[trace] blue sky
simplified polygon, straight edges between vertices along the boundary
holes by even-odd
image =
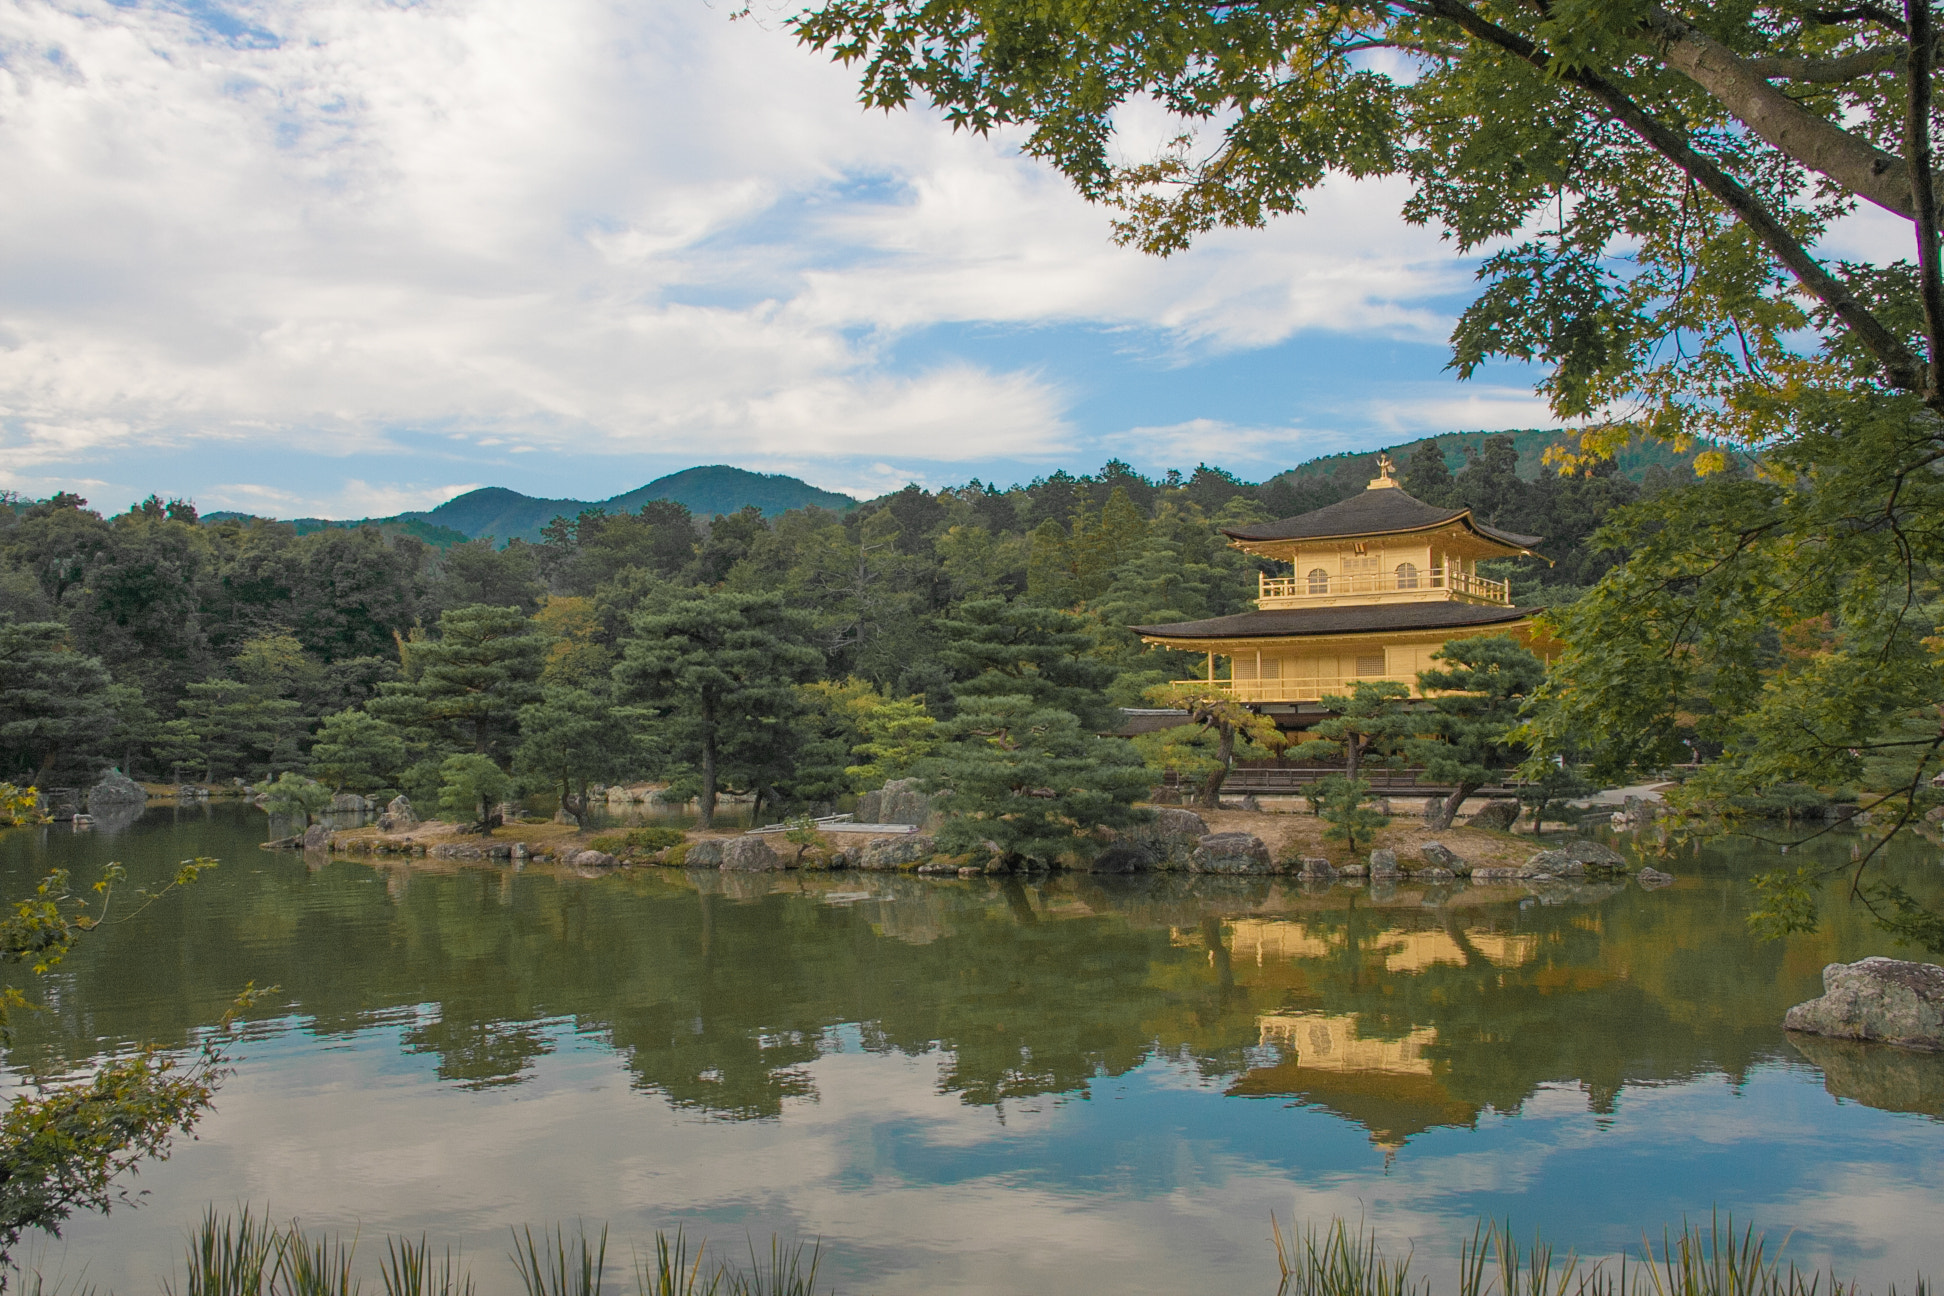
[[[1396,183],[1330,184],[1304,214],[1260,231],[1225,231],[1164,262],[1113,245],[1108,218],[1001,138],[957,136],[930,114],[864,114],[849,75],[794,45],[768,10],[740,22],[701,0],[247,0],[241,3],[78,0],[0,0],[0,167],[10,179],[0,218],[0,486],[34,496],[70,488],[111,509],[152,492],[278,516],[361,516],[429,506],[475,485],[598,499],[695,463],[728,462],[866,495],[904,484],[1019,480],[1122,458],[1151,473],[1208,460],[1257,478],[1320,453],[1389,444],[1434,432],[1550,423],[1516,367],[1456,383],[1443,344],[1472,273],[1433,232],[1403,226]],[[1169,130],[1129,112],[1130,149]]]

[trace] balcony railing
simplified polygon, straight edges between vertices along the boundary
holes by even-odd
[[[1375,682],[1388,681],[1405,685],[1416,696],[1418,690],[1415,676],[1382,674],[1345,676],[1295,676],[1260,679],[1200,679],[1177,681],[1177,683],[1227,694],[1241,702],[1254,703],[1316,701],[1326,694],[1349,695],[1359,681]]]
[[[1259,575],[1259,599],[1297,599],[1428,590],[1446,590],[1459,595],[1505,605],[1510,605],[1509,583],[1446,568],[1431,568],[1401,577],[1396,571],[1322,577],[1299,576],[1284,578]]]

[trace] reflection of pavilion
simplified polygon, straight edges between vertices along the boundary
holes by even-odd
[[[1246,1072],[1227,1091],[1235,1096],[1283,1096],[1316,1105],[1364,1126],[1378,1145],[1394,1150],[1412,1135],[1437,1126],[1474,1124],[1480,1106],[1453,1097],[1440,1078],[1428,1053],[1438,1038],[1432,1027],[1415,1027],[1397,1039],[1361,1035],[1357,1015],[1316,1011],[1276,1011],[1257,1016],[1261,1043],[1280,1052],[1280,1062]],[[1416,975],[1441,965],[1459,967],[1481,961],[1499,968],[1519,967],[1539,955],[1539,937],[1529,934],[1440,927],[1417,930],[1393,928],[1358,936],[1356,954],[1391,975]],[[1351,933],[1340,927],[1279,918],[1240,918],[1227,923],[1227,946],[1238,983],[1262,977],[1248,970],[1340,957],[1350,949]]]
[[[1400,1039],[1365,1038],[1359,1034],[1356,1015],[1334,1015],[1318,1012],[1265,1013],[1259,1019],[1262,1043],[1280,1048],[1283,1061],[1247,1072],[1227,1090],[1232,1096],[1283,1096],[1321,1107],[1365,1127],[1377,1145],[1394,1150],[1411,1136],[1440,1125],[1473,1125],[1480,1107],[1452,1097],[1436,1075],[1424,1049],[1436,1042],[1436,1030],[1418,1027]]]

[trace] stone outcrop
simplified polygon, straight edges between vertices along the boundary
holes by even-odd
[[[866,844],[860,852],[857,866],[861,869],[876,871],[906,871],[931,858],[936,852],[935,842],[929,835],[914,834],[908,836],[876,839]]]
[[[888,781],[883,787],[861,796],[853,818],[862,823],[906,824],[923,828],[933,813],[932,798],[923,791],[917,778]]]
[[[327,825],[316,824],[309,827],[298,840],[304,850],[323,850],[329,845],[332,831]]]
[[[1237,832],[1207,834],[1198,840],[1190,856],[1190,869],[1195,872],[1218,874],[1264,874],[1276,872],[1267,845],[1253,834]]]
[[[1401,876],[1402,871],[1399,865],[1395,852],[1388,849],[1381,848],[1371,851],[1369,858],[1369,875],[1372,880],[1394,880]]]
[[[1338,871],[1326,858],[1314,857],[1301,857],[1299,861],[1298,875],[1306,879],[1322,881],[1334,880],[1338,875]]]
[[[597,870],[602,871],[614,869],[620,866],[620,861],[613,855],[596,850],[584,849],[574,854],[569,862],[573,868],[584,871]],[[510,852],[508,857],[513,858]]]
[[[1832,963],[1823,969],[1824,996],[1789,1008],[1783,1024],[1789,1030],[1844,1039],[1874,1041],[1927,1050],[1944,1050],[1944,967],[1877,956],[1849,964]]]
[[[1469,817],[1468,826],[1504,831],[1509,830],[1519,817],[1520,807],[1518,801],[1507,799],[1490,800]]]
[[[328,810],[333,813],[363,813],[371,808],[371,803],[363,796],[353,793],[341,793],[334,796],[328,806]]]
[[[1584,877],[1587,872],[1586,865],[1565,850],[1549,849],[1534,853],[1519,870],[1519,876],[1530,879],[1551,879]]]
[[[1469,876],[1473,882],[1514,881],[1522,876],[1522,869],[1515,867],[1493,866],[1481,866],[1475,865],[1471,868]]]
[[[126,806],[140,806],[146,804],[147,794],[141,787],[116,768],[110,768],[98,783],[89,789],[86,798],[86,806],[89,812],[96,813]]]
[[[1192,867],[1192,855],[1198,841],[1209,833],[1208,827],[1201,815],[1187,809],[1159,808],[1150,822],[1127,829],[1094,865],[1094,872],[1120,872],[1184,870]]]
[[[682,867],[694,869],[719,869],[723,859],[723,844],[719,839],[708,838],[690,843],[682,862]]]
[[[725,871],[761,872],[778,870],[785,867],[784,861],[761,836],[742,836],[730,839],[723,844],[720,868]]]
[[[1665,888],[1673,885],[1676,879],[1671,875],[1651,867],[1643,867],[1636,876],[1636,880],[1642,888],[1651,890]]]
[[[389,822],[381,822],[380,826],[387,831],[402,831],[418,826],[420,821],[410,800],[402,794],[392,798],[383,815]]]
[[[1431,842],[1424,845],[1421,849],[1421,856],[1428,867],[1448,870],[1455,874],[1467,868],[1466,862],[1453,851],[1441,843]]]

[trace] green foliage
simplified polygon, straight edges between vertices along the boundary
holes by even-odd
[[[548,651],[547,640],[518,608],[474,604],[451,609],[439,618],[437,638],[415,640],[405,645],[406,679],[384,685],[371,713],[405,728],[423,731],[445,751],[461,751],[491,758],[504,768],[518,736],[518,718],[522,707],[541,699],[539,679]]]
[[[1522,709],[1546,676],[1546,666],[1531,652],[1509,636],[1486,636],[1448,641],[1437,655],[1448,667],[1418,673],[1420,688],[1432,697],[1432,710],[1417,715],[1412,726],[1421,735],[1403,743],[1405,751],[1423,767],[1423,781],[1454,785],[1454,791],[1427,818],[1434,829],[1448,828],[1464,800],[1524,758],[1518,721]]]
[[[1029,860],[1048,866],[1069,856],[1085,861],[1106,844],[1096,829],[1124,829],[1149,817],[1132,805],[1148,791],[1149,777],[1133,747],[1122,739],[1096,737],[1084,731],[1070,712],[1039,704],[1027,696],[977,695],[964,698],[959,714],[942,728],[948,742],[928,766],[927,787],[944,792],[937,804],[947,816],[938,838],[949,852],[995,853],[1004,860]]]
[[[590,1240],[583,1227],[577,1227],[574,1239],[570,1245],[564,1226],[553,1230],[545,1229],[537,1242],[529,1227],[513,1232],[514,1244],[512,1259],[528,1296],[600,1296],[603,1284],[608,1229],[603,1226],[597,1239]]]
[[[1274,755],[1287,745],[1274,720],[1237,702],[1228,694],[1193,683],[1158,685],[1148,691],[1146,701],[1152,706],[1187,710],[1189,723],[1141,735],[1133,741],[1149,769],[1157,774],[1171,773],[1200,782],[1199,798],[1204,807],[1219,808],[1221,787],[1236,759]]]
[[[588,843],[592,849],[622,857],[643,858],[683,845],[687,837],[681,830],[662,826],[648,826],[629,830],[624,833],[597,836]]]
[[[286,773],[260,790],[261,804],[270,815],[295,817],[308,824],[314,816],[329,807],[333,795],[330,789],[313,780],[289,773]]]
[[[1115,670],[1095,655],[1096,641],[1083,618],[1062,610],[994,599],[964,602],[953,616],[941,618],[938,626],[948,645],[938,654],[957,679],[953,692],[963,706],[978,698],[1028,697],[1036,706],[1064,711],[1091,726],[1105,719],[1104,690]]]
[[[1574,822],[1574,818],[1560,818],[1549,813],[1552,807],[1564,801],[1585,796],[1596,790],[1571,764],[1534,757],[1519,769],[1521,781],[1517,790],[1517,798],[1528,811],[1533,822],[1533,833],[1538,835],[1549,817],[1558,822]]]
[[[865,758],[863,763],[845,768],[855,787],[881,786],[885,781],[905,777],[939,746],[938,723],[927,711],[921,697],[899,699],[887,699],[863,709],[857,717],[857,729],[862,740],[851,749],[853,755]]]
[[[108,674],[98,659],[72,650],[68,628],[59,622],[17,624],[0,620],[0,773],[25,777],[21,781],[45,787],[53,772],[84,768],[89,757],[98,751],[116,724],[110,705]]]
[[[647,607],[634,618],[615,677],[622,698],[640,708],[650,743],[667,769],[692,775],[700,785],[700,821],[703,828],[712,825],[718,788],[726,781],[760,789],[784,782],[801,732],[795,727],[803,704],[794,686],[815,676],[823,666],[822,654],[808,644],[809,620],[776,597],[714,590]]]
[[[494,808],[513,793],[513,782],[490,758],[475,753],[448,757],[439,767],[440,783],[437,800],[441,813],[459,823],[472,823],[482,831],[490,831],[494,824]]]
[[[547,685],[540,700],[521,709],[519,715],[520,739],[514,755],[514,771],[531,787],[557,792],[561,807],[582,820],[588,813],[588,785],[595,781],[625,776],[632,762],[632,745],[625,733],[618,733],[617,716],[604,692],[562,685]]]
[[[1316,813],[1328,823],[1323,835],[1326,839],[1342,842],[1353,860],[1368,843],[1374,832],[1392,822],[1390,816],[1370,805],[1370,783],[1366,780],[1332,775],[1313,784],[1311,794]]]
[[[309,755],[312,774],[336,791],[368,795],[398,786],[402,771],[407,765],[407,744],[394,726],[359,709],[349,709],[324,717]]]
[[[1402,749],[1404,742],[1421,731],[1408,705],[1409,689],[1393,681],[1358,680],[1349,696],[1325,694],[1320,703],[1330,714],[1306,729],[1307,740],[1291,748],[1292,757],[1307,760],[1342,760],[1346,779],[1356,779],[1365,759],[1373,755],[1390,765]]]
[[[388,1238],[386,1255],[380,1269],[380,1282],[385,1296],[473,1296],[474,1284],[470,1273],[461,1266],[457,1257],[449,1248],[439,1257],[433,1257],[427,1238],[422,1234],[417,1241],[396,1237]]]

